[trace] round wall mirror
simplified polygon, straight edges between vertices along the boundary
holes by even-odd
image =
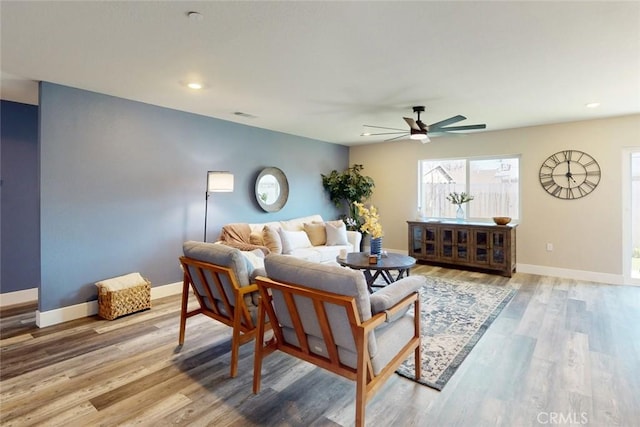
[[[279,168],[273,167],[267,167],[260,172],[256,181],[255,188],[256,199],[261,208],[268,212],[272,212],[279,211],[287,202],[289,191],[288,182],[284,173]]]

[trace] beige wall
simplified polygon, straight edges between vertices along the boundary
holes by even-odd
[[[393,251],[407,251],[407,219],[415,219],[417,208],[417,183],[418,159],[449,158],[512,154],[521,155],[521,217],[517,232],[517,261],[520,266],[536,266],[542,268],[600,273],[604,275],[622,276],[622,179],[621,172],[622,152],[624,147],[640,146],[640,114],[615,118],[558,124],[447,137],[432,138],[432,142],[427,144],[408,140],[356,146],[350,148],[350,164],[364,164],[364,173],[374,179],[376,186],[371,202],[378,207],[385,232],[384,248]],[[542,188],[538,179],[540,165],[548,156],[563,149],[573,149],[583,151],[593,156],[599,163],[602,171],[602,179],[596,190],[586,197],[575,200],[561,200],[547,194]],[[553,243],[553,252],[546,251],[546,243]]]

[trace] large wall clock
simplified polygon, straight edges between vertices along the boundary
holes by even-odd
[[[596,188],[600,181],[601,175],[600,167],[596,160],[588,154],[581,151],[573,150],[563,150],[549,156],[541,165],[539,175],[540,182],[545,191],[555,197],[562,199],[577,199],[585,196],[589,194]]]

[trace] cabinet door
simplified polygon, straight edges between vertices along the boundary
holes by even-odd
[[[472,230],[474,243],[473,248],[473,262],[478,265],[489,265],[490,261],[490,252],[491,232],[487,230],[477,229]]]
[[[440,258],[445,261],[453,261],[454,257],[454,238],[455,230],[452,228],[444,227],[441,229],[440,242]]]
[[[410,225],[410,255],[420,259],[435,259],[437,255],[437,228],[423,225]]]
[[[436,259],[438,255],[437,250],[437,228],[430,226],[425,226],[423,231],[424,235],[424,259]]]
[[[416,257],[421,258],[424,253],[424,229],[420,226],[414,225],[410,225],[410,255]]]
[[[490,265],[494,266],[503,267],[507,265],[508,256],[507,249],[508,251],[507,238],[507,232],[501,231],[494,231],[491,233],[490,258]]]
[[[469,243],[470,237],[470,231],[465,228],[455,229],[455,244],[454,259],[457,261],[461,261],[468,262],[470,259]]]
[[[445,261],[452,262],[468,262],[470,258],[469,248],[470,232],[468,228],[450,227],[443,227],[441,230],[441,249],[440,258]]]

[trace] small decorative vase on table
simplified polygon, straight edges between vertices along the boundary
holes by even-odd
[[[382,238],[384,234],[379,219],[378,211],[374,206],[366,207],[361,203],[355,201],[354,203],[363,222],[360,228],[362,232],[370,235],[370,256],[375,256],[379,259],[382,253]]]
[[[380,258],[382,250],[382,238],[371,238],[370,247],[370,251],[371,255],[377,255],[379,259]]]
[[[465,213],[463,208],[461,204],[470,202],[474,197],[464,192],[460,193],[452,192],[445,198],[453,204],[457,205],[456,216],[456,221],[460,222],[464,221],[465,217]]]

